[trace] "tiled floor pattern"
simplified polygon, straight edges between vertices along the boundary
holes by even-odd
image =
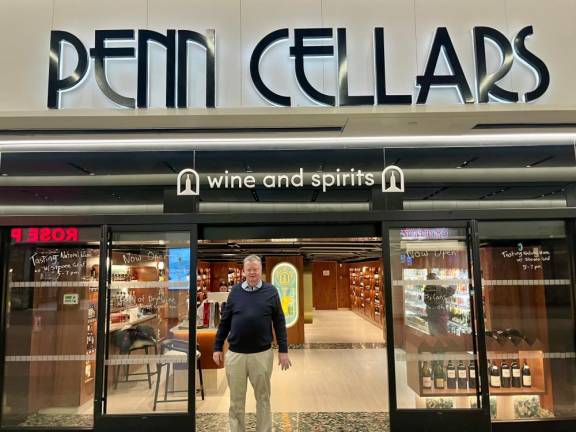
[[[384,413],[346,412],[309,412],[307,413],[273,413],[273,430],[277,432],[374,432],[386,432],[390,431],[388,415]],[[228,432],[227,414],[198,414],[196,432]],[[246,418],[246,431],[255,431],[255,414],[249,413]]]
[[[32,415],[31,415],[23,422],[17,425],[21,427],[41,427],[50,430],[57,428],[93,428],[93,415],[69,414],[43,414],[37,413]]]
[[[318,431],[327,432],[389,432],[389,421],[387,413],[368,413],[364,412],[330,413],[323,412],[311,413],[273,413],[273,430],[277,432],[314,432]],[[66,415],[34,414],[18,426],[31,427],[40,426],[47,429],[67,427],[92,428],[92,416],[84,415]],[[196,432],[228,432],[228,418],[226,413],[212,413],[210,414],[198,414]],[[249,412],[246,416],[246,423],[247,431],[255,431],[255,414]]]

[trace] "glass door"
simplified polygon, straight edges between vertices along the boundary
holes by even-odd
[[[194,389],[197,356],[195,326],[195,308],[189,309],[191,293],[196,291],[196,278],[189,275],[195,274],[195,260],[191,260],[191,236],[195,238],[195,231],[146,231],[139,227],[140,231],[113,230],[109,234],[105,291],[105,342],[101,348],[103,362],[101,415],[96,417],[96,425],[103,430],[125,430],[126,426],[138,427],[139,422],[144,430],[157,430],[163,426],[194,429]]]
[[[388,352],[391,422],[392,430],[432,431],[486,431],[490,428],[486,399],[482,394],[481,366],[476,315],[478,294],[472,266],[472,244],[469,225],[465,224],[430,224],[406,225],[384,225],[387,272],[386,296],[388,333]]]

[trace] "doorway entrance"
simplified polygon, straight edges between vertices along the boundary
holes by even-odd
[[[231,288],[242,282],[242,259],[250,255],[256,254],[262,259],[264,279],[274,284],[279,291],[287,323],[290,354],[293,366],[287,373],[276,367],[272,376],[272,407],[275,430],[297,431],[307,426],[333,428],[354,424],[360,430],[380,430],[388,425],[387,373],[384,328],[384,304],[382,283],[381,238],[377,236],[340,238],[328,237],[282,237],[280,231],[267,239],[233,238],[200,240],[198,247],[198,303],[197,318],[199,342],[207,360],[203,368],[206,398],[197,402],[197,430],[227,431],[228,391],[224,371],[211,361],[213,341],[221,310]],[[254,422],[255,400],[249,385],[246,404],[248,426]]]

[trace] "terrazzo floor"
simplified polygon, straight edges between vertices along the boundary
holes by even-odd
[[[345,413],[337,412],[308,412],[304,413],[273,413],[273,430],[284,432],[311,432],[315,431],[332,432],[377,432],[386,432],[390,431],[388,414],[384,413],[350,412]],[[198,414],[196,432],[228,432],[228,419],[226,414]],[[246,431],[255,431],[255,415],[249,412],[246,416]]]
[[[307,412],[305,413],[273,413],[273,430],[279,432],[311,432],[315,431],[332,432],[373,432],[389,432],[389,421],[387,413],[349,412],[345,413],[333,412]],[[34,414],[18,426],[25,427],[35,427],[40,426],[47,429],[67,427],[86,428],[92,428],[92,416],[86,415],[66,415]],[[228,432],[228,416],[223,413],[197,414],[197,421],[196,432]],[[247,413],[246,418],[246,431],[255,431],[255,413]]]

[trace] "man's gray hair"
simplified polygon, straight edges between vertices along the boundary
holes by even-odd
[[[246,257],[245,257],[243,261],[243,265],[245,265],[249,262],[258,262],[262,267],[262,262],[261,258],[257,255],[250,255]]]

